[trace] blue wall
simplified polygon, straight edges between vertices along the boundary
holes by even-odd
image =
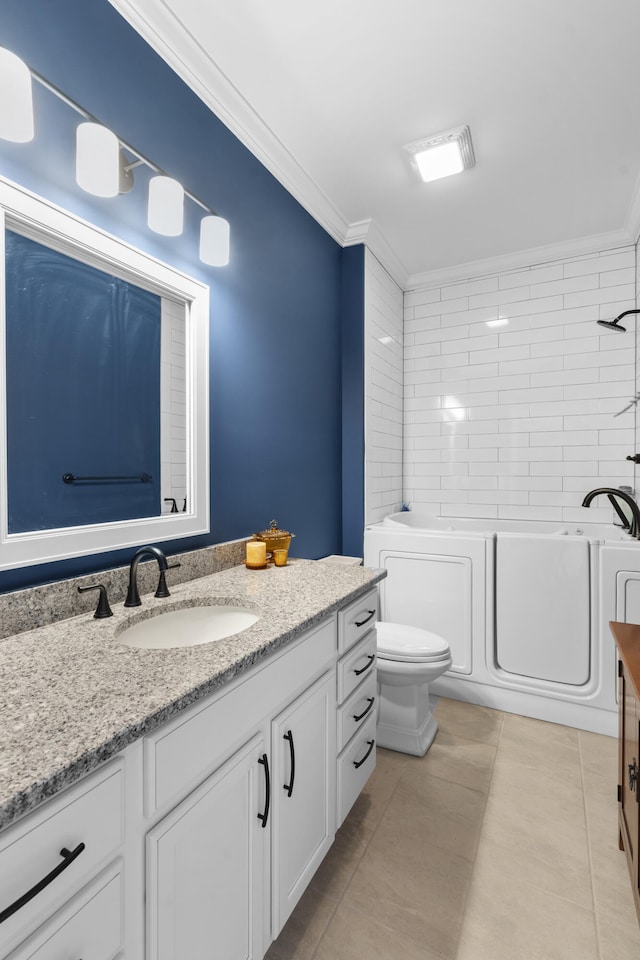
[[[225,268],[206,268],[197,258],[198,212],[188,203],[185,233],[179,238],[165,239],[147,230],[145,172],[138,167],[133,193],[110,200],[94,198],[78,189],[74,177],[74,130],[79,118],[47,92],[35,84],[37,138],[30,144],[0,143],[0,173],[211,285],[211,535],[166,544],[173,552],[247,535],[276,519],[296,534],[294,555],[311,558],[341,552],[343,487],[342,464],[342,249],[237,140],[105,0],[2,0],[0,7],[0,42],[181,182],[232,224],[231,264]],[[119,552],[0,573],[0,591],[115,565],[127,560],[131,551]],[[360,477],[345,476],[346,501],[352,484],[359,485]]]
[[[364,344],[364,248],[360,245],[344,249],[343,258],[342,297],[342,386],[343,408],[342,440],[343,524],[341,554],[348,556],[363,556],[364,506]]]

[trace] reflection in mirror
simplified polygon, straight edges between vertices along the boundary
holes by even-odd
[[[9,230],[5,234],[6,294],[8,522],[11,533],[155,516],[162,512],[163,502],[186,498],[185,452],[184,307]]]
[[[3,343],[5,378],[2,456],[5,481],[0,492],[1,568],[208,531],[207,356],[208,288],[27,193],[0,181],[0,198],[3,208],[3,278],[4,330]]]

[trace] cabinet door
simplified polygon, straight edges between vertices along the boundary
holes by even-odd
[[[241,749],[147,834],[147,874],[148,960],[261,960],[265,950],[265,922],[268,915],[265,900],[268,890],[267,855],[269,830],[260,816],[265,814],[266,786],[263,737],[257,736]]]
[[[638,850],[640,821],[640,785],[638,779],[640,760],[639,726],[640,712],[633,685],[620,660],[619,672],[621,678],[620,701],[620,738],[619,742],[621,791],[620,800],[620,829],[636,895],[639,887],[640,854]]]
[[[278,935],[331,844],[335,833],[336,700],[335,693],[335,672],[331,671],[311,687],[272,722],[272,754],[274,762],[273,791],[274,811],[272,849],[272,938]]]

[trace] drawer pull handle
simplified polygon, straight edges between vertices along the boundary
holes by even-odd
[[[636,798],[637,800],[638,770],[638,765],[634,756],[632,763],[628,764],[629,786],[629,790],[636,793]]]
[[[270,774],[267,754],[265,753],[257,762],[265,767],[265,804],[264,813],[258,813],[257,816],[262,822],[262,828],[266,828],[269,814],[271,789],[270,784]]]
[[[372,619],[375,615],[376,611],[375,610],[368,611],[368,616],[364,619],[360,621],[355,621],[354,625],[359,628]]]
[[[375,655],[368,655],[367,659],[368,661],[366,665],[360,669],[354,669],[354,673],[357,677],[365,672],[371,667],[375,660]]]
[[[367,698],[368,705],[362,713],[358,715],[353,715],[354,722],[359,722],[369,713],[372,708],[375,701],[375,697],[370,697],[372,698]]]
[[[73,851],[69,851],[65,846],[59,853],[64,859],[48,874],[44,877],[29,890],[15,901],[9,906],[0,912],[0,923],[4,922],[36,896],[55,879],[85,850],[85,845],[82,841]]]
[[[291,730],[284,734],[283,739],[289,741],[291,767],[290,780],[289,784],[284,784],[283,788],[287,793],[288,798],[292,796],[295,776],[295,751],[293,737]]]
[[[375,740],[371,740],[367,741],[368,745],[368,749],[364,757],[359,761],[353,761],[354,767],[357,769],[363,765],[366,761],[370,755],[373,749],[375,744]]]

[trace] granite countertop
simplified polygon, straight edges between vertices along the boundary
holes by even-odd
[[[90,613],[21,633],[0,642],[0,673],[2,688],[0,715],[0,830],[191,704],[209,694],[366,591],[385,576],[384,571],[355,566],[291,559],[286,567],[252,571],[240,566],[171,587],[171,598],[160,600],[150,595],[142,596],[142,606],[132,610],[113,604],[113,618],[96,621]],[[118,642],[118,633],[132,621],[159,611],[200,602],[226,602],[254,608],[261,617],[253,626],[227,639],[199,646],[161,650],[131,648]]]

